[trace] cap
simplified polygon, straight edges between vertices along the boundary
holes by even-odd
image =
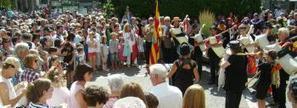
[[[229,45],[230,49],[234,49],[232,50],[242,48],[240,46],[240,42],[237,40],[232,40],[234,41],[230,41],[228,45]]]
[[[7,57],[4,62],[3,64],[7,64],[12,65],[19,71],[21,71],[22,70],[20,65],[20,61],[15,57]]]
[[[118,100],[114,103],[113,108],[146,108],[146,106],[144,102],[140,98],[136,97],[124,97],[126,98],[122,98]]]

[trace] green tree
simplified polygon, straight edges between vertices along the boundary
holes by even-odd
[[[9,9],[12,7],[12,1],[10,0],[0,0],[0,8],[4,8]]]
[[[115,8],[114,7],[113,3],[109,0],[105,3],[101,4],[99,4],[99,7],[103,7],[102,8],[104,12],[104,16],[108,18],[109,18],[114,15]]]
[[[246,15],[250,12],[258,12],[260,9],[261,4],[261,0],[159,0],[159,4],[161,16],[163,15],[174,16],[178,16],[183,17],[187,14],[188,14],[193,17],[198,18],[199,13],[203,10],[210,10],[216,14],[214,15],[227,15],[231,12],[233,12],[237,15],[241,16]],[[113,5],[114,3],[116,15],[121,16],[124,14],[126,6],[130,6],[130,11],[134,14],[132,15],[142,17],[154,16],[155,3],[154,1],[156,0],[112,0]]]

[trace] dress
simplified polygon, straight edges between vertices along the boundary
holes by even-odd
[[[190,59],[179,59],[174,62],[174,63],[177,67],[176,74],[175,72],[174,78],[173,85],[177,87],[181,90],[183,94],[185,93],[186,89],[194,83],[194,76],[193,71],[196,65],[196,62],[195,62]],[[184,69],[183,66],[187,64],[189,64],[191,68],[189,69]]]
[[[258,67],[261,73],[260,74],[259,80],[256,86],[256,98],[259,99],[265,99],[267,92],[268,89],[271,83],[271,75],[272,75],[271,73],[273,65],[269,63],[263,63],[258,66]]]
[[[125,57],[130,56],[131,56],[132,48],[131,42],[132,44],[131,40],[131,37],[129,32],[125,32],[127,33],[124,33],[124,56],[127,56]]]

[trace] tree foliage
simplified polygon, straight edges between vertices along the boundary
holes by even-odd
[[[10,0],[0,0],[0,8],[4,8],[9,9],[12,7],[12,1]]]
[[[227,15],[231,12],[235,13],[237,15],[241,16],[246,15],[250,12],[256,12],[260,10],[261,2],[261,0],[159,0],[159,4],[161,16],[178,16],[183,17],[187,14],[194,17],[198,18],[199,13],[203,10],[209,10],[215,13],[215,15]],[[113,3],[115,7],[115,11],[118,16],[122,16],[124,14],[126,6],[130,6],[130,11],[136,16],[143,17],[154,16],[155,0],[112,0],[112,4]]]

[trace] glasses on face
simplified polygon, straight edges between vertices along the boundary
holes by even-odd
[[[15,68],[16,67],[12,64],[7,64],[6,63],[7,67]]]

